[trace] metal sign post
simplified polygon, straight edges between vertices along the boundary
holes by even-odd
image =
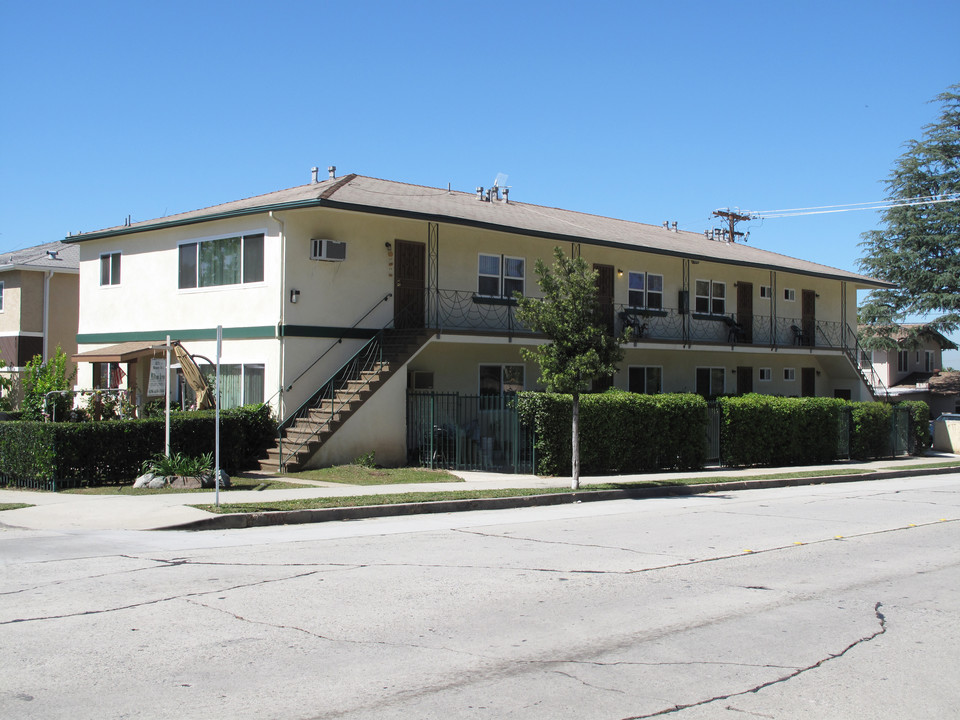
[[[170,457],[170,383],[171,361],[171,340],[170,335],[166,335],[166,361],[165,384],[165,456]]]
[[[215,504],[219,509],[220,469],[220,388],[220,367],[222,344],[222,325],[217,325],[216,348],[216,368],[215,391],[215,420],[216,424],[215,431]]]

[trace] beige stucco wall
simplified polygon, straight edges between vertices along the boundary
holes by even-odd
[[[166,332],[181,329],[223,327],[276,326],[280,319],[280,243],[276,225],[265,216],[239,218],[80,243],[80,302],[83,310],[78,331],[82,334],[109,333],[154,330]],[[255,233],[264,233],[264,282],[258,283],[178,290],[179,243]],[[121,255],[121,281],[119,285],[100,286],[100,254],[120,251]]]
[[[56,273],[50,278],[49,294],[50,310],[48,318],[48,353],[52,355],[58,345],[68,358],[77,352],[76,338],[79,320],[79,276],[75,274]],[[74,366],[71,361],[68,365],[68,374],[73,371]]]
[[[22,300],[21,271],[7,271],[0,273],[0,281],[4,282],[3,297],[3,308],[0,312],[0,333],[15,334],[20,331],[21,320],[20,320]]]

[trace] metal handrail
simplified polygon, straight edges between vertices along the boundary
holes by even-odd
[[[865,350],[860,343],[858,335],[848,324],[845,328],[843,340],[843,349],[849,359],[875,397],[882,394],[884,398],[889,396],[889,392]],[[852,338],[853,343],[848,342]]]
[[[369,380],[362,381],[364,374],[379,371],[383,366],[383,340],[384,330],[380,331],[366,343],[305,402],[292,414],[278,426],[278,432],[288,428],[298,419],[306,416],[322,407],[324,401],[329,401],[329,413],[324,413],[324,418],[314,426],[312,432],[291,451],[284,453],[282,434],[280,434],[280,465],[281,471],[291,458],[329,427],[335,416],[369,384]],[[342,394],[348,383],[361,381],[352,393]]]
[[[281,393],[288,392],[292,389],[297,382],[301,379],[327,355],[333,348],[342,343],[345,337],[342,335],[322,353],[288,385],[280,389],[266,401],[267,404]],[[384,297],[375,304],[348,329],[354,329],[376,309],[384,302],[391,298],[393,293],[387,293]]]

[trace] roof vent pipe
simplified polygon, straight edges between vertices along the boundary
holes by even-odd
[[[318,183],[318,167],[315,166],[311,168],[312,176],[312,183],[314,184]]]
[[[477,199],[482,201],[485,199],[484,196],[484,189],[481,185],[476,188]]]
[[[504,203],[508,203],[509,201],[508,197],[509,193],[509,187],[505,187],[501,190],[503,190],[503,197],[502,202]]]
[[[669,229],[669,221],[664,221],[662,225],[664,229]]]
[[[327,168],[330,180],[331,179],[335,179],[336,177],[336,166],[332,165]]]
[[[673,221],[672,225],[672,229],[674,233],[678,232],[678,223],[677,221]]]

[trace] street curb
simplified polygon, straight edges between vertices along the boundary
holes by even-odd
[[[799,478],[749,480],[691,485],[673,485],[611,490],[595,490],[583,489],[577,492],[533,495],[511,497],[436,501],[419,503],[403,503],[347,507],[216,515],[191,522],[156,528],[160,530],[219,530],[364,519],[368,518],[517,508],[615,500],[686,496],[733,490],[758,489],[877,480],[929,475],[947,474],[960,472],[960,467],[929,468],[925,471],[922,467],[913,469]]]

